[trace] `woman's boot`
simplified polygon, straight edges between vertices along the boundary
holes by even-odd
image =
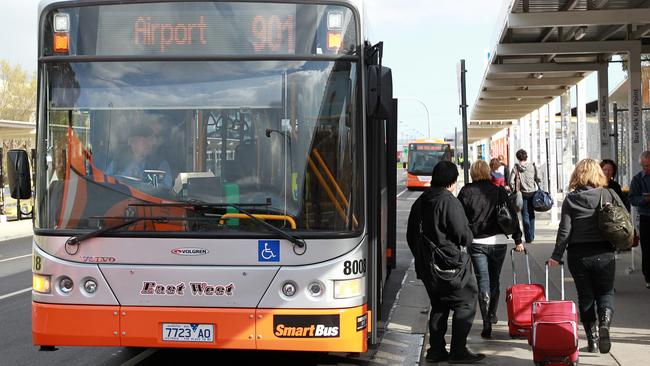
[[[599,320],[599,345],[600,353],[606,353],[610,352],[611,344],[609,332],[612,319],[613,315],[613,310],[609,308],[603,308],[598,310]]]
[[[593,322],[584,322],[583,324],[587,338],[588,344],[588,353],[598,353],[598,336],[596,322]]]
[[[491,325],[492,324],[497,324],[498,320],[496,313],[498,308],[499,292],[497,292],[499,291],[491,293],[491,295],[489,305],[489,309],[488,313]]]
[[[483,324],[483,328],[481,334],[481,338],[491,338],[492,326],[489,315],[490,297],[489,293],[485,292],[486,293],[479,293],[478,297],[479,307],[481,312]]]

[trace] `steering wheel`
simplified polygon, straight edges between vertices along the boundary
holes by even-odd
[[[127,181],[142,183],[142,179],[130,176],[122,175],[114,175],[115,178],[122,178]]]

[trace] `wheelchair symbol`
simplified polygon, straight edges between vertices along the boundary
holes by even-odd
[[[280,262],[280,244],[279,240],[259,240],[258,243],[258,262]]]
[[[264,243],[264,248],[261,252],[261,257],[266,260],[269,260],[276,257],[276,256],[273,251],[269,248],[268,247],[268,243]]]

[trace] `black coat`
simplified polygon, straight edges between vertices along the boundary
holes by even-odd
[[[473,236],[462,206],[456,197],[445,189],[437,187],[431,187],[424,192],[414,203],[409,214],[407,230],[407,242],[415,258],[415,267],[418,278],[428,278],[431,272],[431,256],[429,251],[416,249],[420,245],[419,230],[420,219],[422,223],[423,233],[450,258],[458,258],[459,263],[461,254],[460,247],[472,245]]]
[[[622,189],[619,183],[613,179],[608,181],[608,188],[612,189],[619,197],[627,209],[629,212],[630,210],[630,204],[628,200],[626,195],[623,194]]]
[[[459,193],[458,198],[464,208],[465,213],[469,222],[474,238],[484,238],[500,234],[504,234],[502,230],[497,223],[496,210],[498,202],[502,203],[506,201],[507,197],[507,193],[503,187],[497,187],[487,180],[477,181],[464,186]],[[517,245],[521,243],[522,234],[517,215],[513,216],[515,218],[517,230],[511,237]]]

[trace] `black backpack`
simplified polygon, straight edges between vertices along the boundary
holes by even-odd
[[[598,226],[601,236],[611,243],[617,251],[629,249],[633,246],[634,237],[635,233],[633,224],[629,213],[626,208],[618,203],[615,196],[616,193],[610,189],[607,189],[612,197],[612,203],[607,203],[603,205],[603,191],[606,189],[602,187],[598,212]]]

